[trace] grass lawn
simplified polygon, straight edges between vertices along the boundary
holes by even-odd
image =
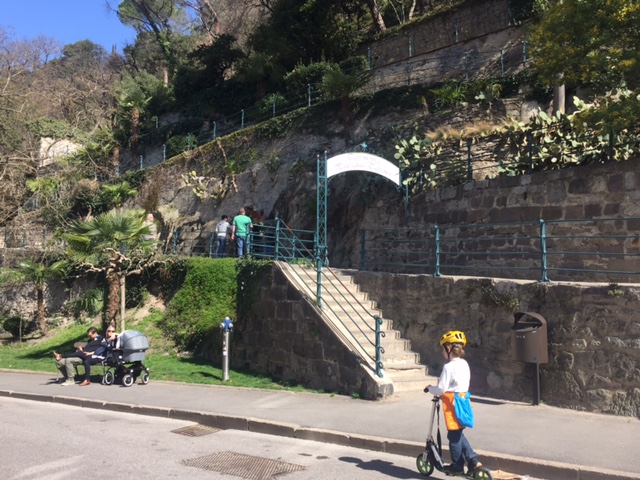
[[[130,327],[141,331],[147,335],[150,345],[144,365],[149,368],[151,381],[155,380],[240,387],[298,391],[312,391],[299,386],[282,383],[264,375],[253,372],[230,370],[228,382],[222,382],[222,369],[202,359],[178,356],[172,348],[166,348],[166,342],[153,324],[152,319],[145,319]],[[74,351],[74,343],[88,340],[86,332],[88,325],[75,324],[55,329],[43,339],[35,341],[26,341],[22,343],[10,342],[0,346],[0,368],[57,373],[53,352],[65,353]],[[100,366],[95,366],[91,373],[99,374],[102,370]]]

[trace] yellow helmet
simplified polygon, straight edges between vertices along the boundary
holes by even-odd
[[[449,331],[442,336],[440,341],[440,345],[443,346],[449,344],[459,343],[465,346],[467,341],[464,332],[460,331]]]

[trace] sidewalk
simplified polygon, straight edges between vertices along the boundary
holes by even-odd
[[[223,428],[231,428],[340,444],[415,457],[423,448],[431,405],[430,395],[419,393],[400,394],[391,399],[378,402],[358,400],[342,396],[260,390],[151,381],[147,386],[137,384],[129,388],[96,384],[86,387],[72,386],[64,387],[54,382],[55,374],[0,370],[0,395],[42,401],[50,401],[92,408],[99,408],[181,419]],[[557,408],[473,397],[477,426],[465,432],[487,468],[551,480],[640,479],[640,420],[636,418],[592,414]],[[446,444],[446,434],[442,424],[443,437]]]

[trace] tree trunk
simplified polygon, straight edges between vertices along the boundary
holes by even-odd
[[[565,106],[566,102],[565,93],[565,85],[554,85],[553,96],[553,111],[554,115],[557,112],[565,113]]]
[[[112,160],[112,165],[117,175],[119,173],[120,157],[120,147],[116,146],[113,151]],[[114,172],[110,172],[111,175],[114,175]]]
[[[120,330],[121,332],[126,329],[125,320],[125,305],[126,301],[125,294],[125,282],[126,278],[125,275],[121,275],[119,279],[120,289]]]
[[[110,270],[106,272],[107,290],[107,296],[105,309],[105,313],[103,321],[103,331],[109,326],[117,326],[118,303],[119,283],[118,277],[115,271]]]
[[[368,0],[367,3],[375,25],[376,33],[380,33],[386,31],[386,26],[384,20],[380,11],[377,4],[377,0]]]
[[[350,138],[351,109],[351,98],[348,96],[343,96],[341,100],[342,108],[343,124],[344,132],[345,148],[349,148],[351,139]]]
[[[132,111],[132,126],[131,147],[132,159],[134,163],[138,161],[138,146],[139,124],[140,112],[138,108],[134,107]]]
[[[37,295],[37,315],[39,327],[40,331],[45,335],[47,331],[47,327],[45,314],[44,293],[44,287],[36,287]]]

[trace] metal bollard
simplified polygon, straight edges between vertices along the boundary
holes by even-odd
[[[230,346],[229,339],[229,335],[233,330],[233,322],[229,317],[225,317],[224,321],[220,323],[220,328],[223,333],[223,347],[222,351],[223,359],[223,376],[222,381],[229,381],[229,352]]]

